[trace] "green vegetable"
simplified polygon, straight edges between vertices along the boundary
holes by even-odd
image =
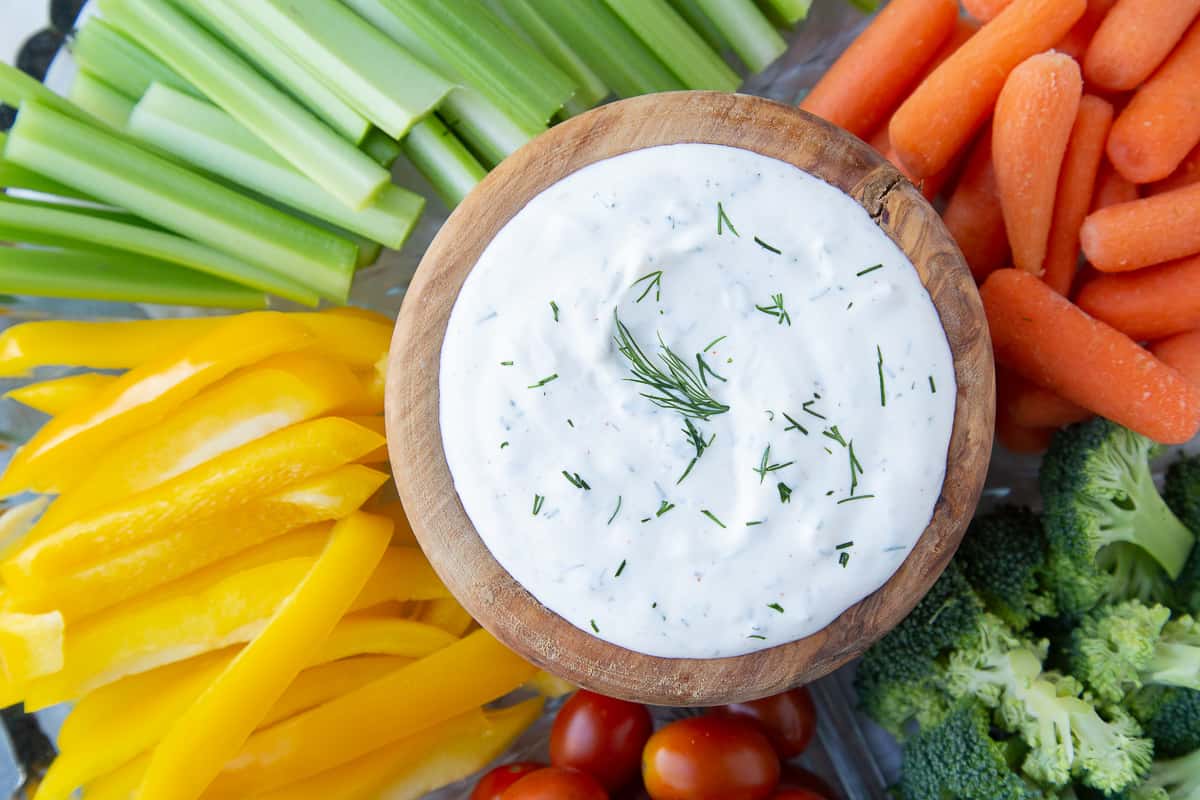
[[[1148,685],[1126,697],[1125,705],[1141,724],[1146,735],[1154,741],[1156,757],[1176,757],[1184,755],[1200,748],[1200,691],[1157,685]]]
[[[498,4],[512,26],[523,34],[551,61],[573,80],[577,88],[568,105],[574,104],[581,109],[587,109],[597,104],[609,95],[609,88],[599,76],[572,48],[556,30],[542,17],[529,0],[496,0]]]
[[[1015,629],[1024,629],[1037,618],[1055,615],[1056,609],[1053,600],[1043,589],[1047,557],[1047,546],[1039,517],[1028,509],[1007,507],[978,517],[970,524],[958,551],[957,562],[970,583],[990,610]]]
[[[1170,577],[1179,576],[1196,538],[1171,512],[1153,483],[1148,459],[1158,450],[1153,442],[1114,423],[1098,418],[1057,432],[1044,459],[1039,477],[1045,509],[1043,521],[1052,554],[1051,569],[1060,607],[1066,613],[1081,614],[1097,604],[1112,588],[1116,575],[1145,575],[1145,565],[1128,564],[1129,549],[1107,552],[1116,543],[1124,542],[1135,546],[1159,563]]]
[[[69,90],[69,99],[81,108],[115,128],[121,129],[126,126],[134,105],[131,100],[98,77],[84,68],[76,73]]]
[[[1140,787],[1131,794],[1131,800],[1196,800],[1200,795],[1200,750],[1173,760],[1156,761],[1144,786]]]
[[[735,91],[741,83],[739,77],[724,61],[688,24],[665,0],[604,0],[607,4],[627,25],[689,89],[703,89],[723,91]]]
[[[1164,487],[1164,498],[1168,506],[1194,534],[1200,535],[1200,456],[1176,461],[1168,468]],[[1171,604],[1175,609],[1184,613],[1200,614],[1200,548],[1194,547],[1181,573],[1175,583]]]
[[[382,166],[390,169],[401,154],[402,150],[398,142],[378,129],[372,128],[361,144],[361,149]]]
[[[766,0],[766,5],[785,23],[790,25],[806,19],[812,5],[812,0]]]
[[[128,98],[138,98],[155,82],[162,83],[180,91],[199,97],[203,96],[201,92],[141,46],[99,17],[91,15],[78,29],[68,43],[68,48],[80,69],[93,73]]]
[[[389,173],[262,76],[199,25],[167,3],[150,0],[101,0],[100,7],[109,22],[131,35],[312,180],[355,210],[368,205],[390,180]]]
[[[449,208],[454,208],[486,174],[486,171],[446,126],[434,115],[420,122],[400,144],[406,156],[430,183],[437,194]]]
[[[729,42],[724,37],[716,26],[700,7],[697,0],[670,0],[671,4],[675,9],[702,37],[713,49],[720,53],[730,49]]]
[[[787,50],[787,44],[752,0],[697,0],[698,4],[730,43],[732,48],[744,64],[753,72],[761,72]]]

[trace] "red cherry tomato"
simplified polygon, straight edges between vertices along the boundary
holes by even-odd
[[[552,765],[577,769],[594,776],[607,790],[614,791],[627,785],[637,776],[642,751],[653,730],[651,717],[645,706],[581,690],[567,700],[556,716],[551,732],[550,753]]]
[[[816,794],[827,800],[839,800],[840,794],[832,788],[828,782],[812,772],[801,767],[789,764],[784,765],[779,784],[780,790],[787,789],[804,789]]]
[[[803,752],[812,741],[816,728],[816,711],[809,691],[804,686],[792,690],[757,700],[723,706],[715,709],[714,713],[744,717],[758,724],[766,735],[782,760],[787,760]]]
[[[609,795],[598,781],[588,774],[572,769],[566,769],[552,766],[540,769],[523,776],[502,793],[499,800],[609,800]]]
[[[771,800],[827,800],[825,797],[812,791],[805,789],[789,789],[781,789],[771,796]]]
[[[534,762],[515,762],[498,766],[486,773],[479,781],[471,795],[469,800],[499,800],[503,792],[523,777],[535,771],[542,769],[547,765]]]
[[[661,729],[652,736],[643,754],[643,777],[647,791],[654,800],[761,800],[769,797],[777,785],[780,773],[779,760],[765,735],[752,722],[727,715],[709,715],[677,721]]]

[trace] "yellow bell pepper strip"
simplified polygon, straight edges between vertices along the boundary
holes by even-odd
[[[202,519],[230,511],[307,478],[327,472],[351,462],[380,447],[384,437],[344,419],[328,417],[299,424],[277,431],[223,454],[153,488],[124,499],[100,511],[70,523],[25,547],[2,565],[0,572],[8,583],[19,583],[23,574],[33,579],[51,580],[56,576]]]
[[[45,511],[50,502],[50,497],[41,496],[12,506],[0,513],[0,554],[7,554],[23,541],[23,539],[33,526],[38,517]]]
[[[86,785],[82,793],[85,800],[134,800],[149,762],[149,754],[147,753]]]
[[[542,696],[549,699],[557,698],[575,691],[578,687],[548,672],[543,670],[538,672],[527,685]]]
[[[31,676],[52,674],[62,669],[64,664],[64,621],[61,613],[25,614],[7,612],[0,614],[0,664],[3,668],[4,679],[9,686],[18,687]]]
[[[90,475],[57,500],[41,525],[52,529],[132,494],[149,489],[219,455],[287,426],[329,414],[344,406],[361,403],[363,388],[346,366],[334,361],[294,353],[272,358],[231,375],[185,403],[163,421],[118,444],[100,458]]]
[[[504,695],[530,679],[536,670],[482,630],[370,684],[253,735],[210,787],[211,798],[246,797],[269,791],[347,763],[371,751],[412,735]]]
[[[402,545],[414,547],[418,547],[419,545],[403,507],[399,500],[386,500],[381,498],[369,504],[369,510],[374,513],[389,517],[394,522],[393,545]]]
[[[36,321],[16,325],[0,333],[0,377],[13,377],[27,375],[35,368],[45,366],[71,366],[98,369],[130,369],[160,358],[189,344],[198,338],[211,332],[225,318],[201,317],[197,318],[103,322],[57,321]]]
[[[24,491],[59,493],[78,482],[112,445],[155,424],[198,392],[237,369],[280,353],[293,351],[313,341],[308,329],[275,312],[256,312],[233,317],[203,337],[170,354],[125,373],[88,402],[52,419],[23,447],[17,451],[0,481],[0,495],[11,495]]]
[[[439,598],[426,603],[419,617],[421,621],[442,629],[458,637],[465,635],[474,623],[473,617],[452,598]]]
[[[315,653],[310,663],[324,663],[364,653],[420,658],[428,656],[458,641],[458,637],[432,625],[412,620],[393,618],[380,618],[355,614],[345,618]]]
[[[463,779],[480,770],[503,753],[542,714],[543,700],[535,698],[501,710],[489,711],[474,709],[407,738],[377,750],[350,763],[270,793],[258,796],[253,800],[372,800],[385,796],[391,800],[416,800],[437,789]]]
[[[344,659],[308,668],[301,672],[260,722],[257,729],[262,729],[315,707],[378,679],[411,663],[412,659],[396,656],[376,656],[371,655]]]
[[[137,796],[147,800],[196,800],[251,734],[331,631],[371,574],[391,540],[392,524],[385,518],[357,512],[335,524],[327,546],[299,585],[281,604],[262,632],[254,638],[188,709],[154,751]]]
[[[355,416],[347,417],[351,421],[377,433],[382,437],[386,437],[386,429],[384,417],[376,415],[374,416]],[[388,462],[388,450],[385,444],[358,459],[356,463],[367,464],[379,464]]]
[[[341,519],[359,508],[390,476],[360,465],[347,465],[324,475],[311,478],[228,513],[210,517],[51,581],[22,579],[12,585],[7,605],[17,611],[40,611],[56,609],[70,622],[91,615],[131,598],[140,596],[188,575],[205,582],[210,565],[221,575],[289,556],[274,554],[259,545],[321,521]],[[315,533],[322,538],[328,533],[328,527],[318,526]],[[240,553],[250,557],[254,564],[232,557]],[[320,549],[319,544],[309,551],[296,554],[314,555]]]
[[[380,411],[370,413],[380,413],[383,407],[386,390],[386,367],[387,357],[386,353],[374,366],[368,369],[356,371],[356,375],[364,385],[367,396],[374,405],[378,405]]]
[[[422,552],[417,547],[393,546],[388,551],[367,584],[353,604],[352,611],[359,611],[392,600],[400,601],[441,599],[449,597],[450,593],[439,579]]]
[[[10,391],[5,396],[28,407],[51,416],[56,416],[96,396],[100,390],[105,388],[116,380],[116,376],[92,372],[32,383]]]
[[[321,355],[339,360],[357,370],[370,369],[388,353],[393,329],[392,323],[355,315],[344,315],[316,312],[302,312],[290,316],[300,320],[314,335],[313,351]]]

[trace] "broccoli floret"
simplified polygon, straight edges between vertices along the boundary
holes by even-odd
[[[1164,489],[1164,498],[1168,506],[1194,534],[1200,535],[1200,456],[1174,462],[1168,469]],[[1200,614],[1200,547],[1194,547],[1181,573],[1175,583],[1175,591],[1172,607],[1181,613]]]
[[[1148,685],[1126,697],[1125,705],[1142,726],[1144,733],[1154,741],[1156,757],[1179,757],[1200,748],[1200,691],[1159,685]]]
[[[942,691],[937,681],[938,661],[947,651],[958,646],[974,633],[982,605],[971,590],[959,568],[953,562],[908,617],[869,650],[859,663],[855,681],[856,690],[862,707],[875,721],[898,737],[902,737],[907,723],[915,718],[922,725],[935,722],[948,712],[952,704]]]
[[[969,526],[956,558],[971,585],[983,600],[988,609],[1017,630],[1023,630],[1035,620],[1056,614],[1055,602],[1042,588],[1047,556],[1046,542],[1039,517],[1027,508],[1005,507],[991,513],[976,517]]]
[[[1040,486],[1045,508],[1043,522],[1051,552],[1052,583],[1056,586],[1059,609],[1068,614],[1081,614],[1106,597],[1120,596],[1112,587],[1123,570],[1134,570],[1119,557],[1103,552],[1118,541],[1137,546],[1158,563],[1172,580],[1180,574],[1196,538],[1170,510],[1154,485],[1148,461],[1158,447],[1150,440],[1100,417],[1057,432],[1040,469]]]
[[[1099,607],[1084,618],[1074,632],[1071,661],[1073,673],[1090,687],[1106,703],[1119,703],[1131,692],[1146,684],[1155,684],[1200,689],[1200,630],[1189,615],[1170,621],[1170,610],[1160,605],[1148,606],[1135,599],[1114,605]]]
[[[915,737],[906,743],[899,795],[904,800],[958,800],[965,797],[974,800],[1035,800],[1043,796],[1041,792],[1030,787],[1013,770],[1009,762],[1009,747],[991,737],[988,712],[979,703],[965,703],[956,708],[939,724],[925,728]]]
[[[1132,800],[1200,800],[1200,751],[1196,751],[1177,759],[1155,761],[1144,784],[1131,793]]]

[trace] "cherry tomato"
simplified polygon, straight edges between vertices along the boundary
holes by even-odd
[[[515,762],[498,766],[486,773],[479,781],[471,795],[469,800],[499,800],[504,791],[523,777],[535,771],[545,768],[546,765],[534,762]]]
[[[502,793],[499,800],[608,800],[609,796],[601,784],[593,777],[577,770],[551,766],[540,769],[523,776]]]
[[[778,790],[775,794],[771,795],[771,800],[826,800],[825,797],[807,789],[799,789],[788,788]]]
[[[769,741],[756,725],[746,720],[727,715],[709,715],[677,721],[661,729],[652,736],[643,754],[643,777],[648,792],[654,800],[759,800],[770,796],[779,780],[780,762]]]
[[[552,765],[577,769],[594,776],[607,790],[614,791],[628,784],[637,776],[642,750],[653,730],[651,715],[644,706],[581,690],[567,700],[556,716],[551,732],[550,753]]]
[[[781,760],[787,760],[803,752],[812,741],[816,727],[816,712],[810,693],[804,686],[792,690],[757,700],[719,707],[714,713],[744,717],[758,724],[767,736]]]
[[[818,795],[826,800],[839,800],[840,795],[824,779],[810,771],[801,767],[789,764],[784,765],[779,784],[780,790],[789,789],[802,789],[807,790]]]

